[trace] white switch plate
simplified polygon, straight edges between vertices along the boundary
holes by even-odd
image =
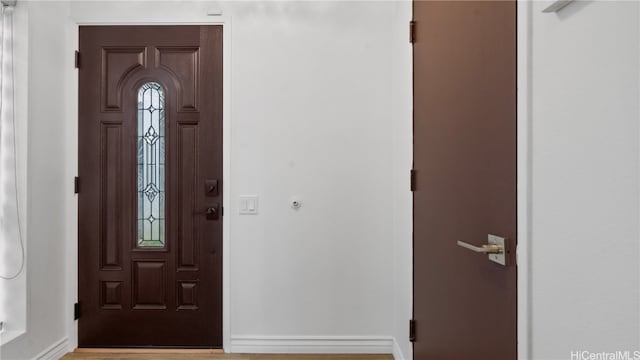
[[[258,213],[258,195],[244,195],[239,197],[240,198],[239,207],[239,214],[248,215],[254,215]]]

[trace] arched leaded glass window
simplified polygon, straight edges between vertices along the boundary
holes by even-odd
[[[160,84],[153,82],[149,82],[141,86],[138,93],[137,168],[138,210],[138,247],[165,247],[165,102],[164,91]]]

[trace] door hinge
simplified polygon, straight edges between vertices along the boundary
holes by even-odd
[[[221,206],[221,216],[224,216],[224,208],[225,207]]]
[[[415,190],[416,192],[416,171],[415,169],[411,169],[410,172],[410,191],[414,192]]]
[[[413,44],[416,42],[416,22],[414,21],[410,21],[409,30],[409,35],[410,43]]]
[[[416,340],[416,321],[412,319],[412,320],[409,321],[409,341],[411,342],[415,342]]]
[[[74,303],[74,320],[78,320],[80,317],[80,304],[78,303]]]
[[[78,69],[80,68],[80,52],[76,50],[75,53],[75,59],[74,57],[75,64],[75,68]]]
[[[74,192],[75,194],[79,194],[79,177],[77,176],[75,177],[74,178]]]

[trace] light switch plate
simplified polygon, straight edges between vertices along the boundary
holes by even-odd
[[[258,195],[244,195],[239,197],[239,214],[244,215],[254,215],[258,213]]]

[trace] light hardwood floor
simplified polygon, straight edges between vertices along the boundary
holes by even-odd
[[[355,355],[333,355],[299,354],[221,354],[220,353],[208,354],[170,353],[159,353],[147,354],[137,353],[113,352],[109,353],[83,352],[73,352],[64,356],[61,360],[393,360],[393,355],[363,355],[359,354]]]

